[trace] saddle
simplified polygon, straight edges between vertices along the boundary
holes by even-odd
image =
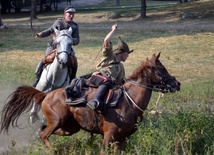
[[[73,68],[77,68],[77,64],[78,64],[76,56],[72,55],[69,55],[68,58],[68,64],[67,62],[68,72],[71,80],[72,76],[73,78],[72,74],[73,74],[72,70]],[[43,58],[42,61],[45,65],[44,67],[43,70],[45,67],[46,66],[50,64],[54,61],[56,54],[56,49],[53,49],[52,52]]]
[[[48,65],[49,64],[53,62],[56,54],[56,49],[53,49],[55,50],[51,50],[53,51],[42,59],[43,63]]]
[[[91,84],[90,80],[83,78],[76,78],[74,79],[73,79],[70,85],[65,88],[66,103],[72,106],[75,106],[86,105],[88,101],[87,100],[87,95],[93,93],[93,89],[97,89],[98,87],[92,83]],[[108,91],[106,94],[105,99],[104,99],[106,107],[115,107],[117,104],[123,92],[120,86],[118,85],[113,85]],[[87,91],[87,93],[81,93],[85,91]],[[85,95],[82,95],[83,94]]]
[[[43,63],[47,65],[53,62],[56,55],[56,49],[53,49],[51,53],[46,56],[42,59]],[[71,57],[71,54],[68,58],[68,66],[69,68],[73,67],[77,67],[77,58],[76,57],[72,55]]]

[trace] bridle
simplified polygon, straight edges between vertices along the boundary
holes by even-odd
[[[61,51],[59,52],[56,50],[56,57],[59,62],[59,56],[61,53],[65,53],[69,56],[72,54],[67,52],[69,51]],[[72,39],[71,35],[69,35],[65,33],[64,33],[59,36],[66,36],[70,39]],[[58,43],[56,43],[55,47],[56,45],[56,49],[57,49],[57,47]]]
[[[62,51],[58,52],[57,47],[58,43],[56,43],[55,47],[56,45],[56,57],[58,62],[60,62],[59,57],[60,54],[65,53],[66,53],[68,57],[71,55],[71,50],[69,51]],[[65,33],[64,33],[59,36],[66,36],[70,39],[72,39],[71,35],[69,35]],[[71,48],[72,48],[72,47],[71,46]],[[69,54],[69,52],[70,52],[70,53]]]
[[[62,86],[56,86],[58,87],[55,86],[49,81],[47,75],[49,74],[46,75],[46,79],[47,83],[51,86],[51,90],[55,89],[56,88],[61,88],[65,83],[68,79],[69,73],[68,71],[66,77],[64,81],[61,85]],[[56,47],[56,55],[55,56],[58,62],[61,64],[59,57],[60,54],[65,53],[66,53],[69,58],[70,54],[71,56],[71,49],[69,49],[70,51],[62,51],[58,52],[57,48],[57,44],[55,45]],[[73,38],[69,35],[67,34],[63,34],[59,36],[66,36],[70,38],[71,39]],[[49,72],[50,67],[49,67],[47,72]]]
[[[46,75],[46,79],[47,83],[51,86],[50,90],[53,90],[57,88],[61,88],[65,83],[68,79],[68,71],[66,77],[64,81],[61,85],[62,86],[56,86],[49,81],[47,76],[49,75],[47,73]],[[50,67],[49,67],[47,72],[49,72]],[[48,92],[48,91],[47,90],[47,92]]]
[[[129,83],[134,85],[140,87],[148,89],[152,91],[164,93],[170,92],[170,90],[171,86],[169,85],[165,85],[167,81],[168,80],[164,77],[162,72],[156,67],[152,67],[152,69],[155,69],[160,77],[161,77],[160,84],[147,84],[141,83],[131,80],[125,80],[126,83]],[[147,76],[143,77],[146,78],[147,78]]]
[[[60,54],[65,53],[66,53],[68,57],[71,55],[71,54],[66,51],[59,51],[61,52],[56,52],[56,57],[58,62],[60,63],[59,56]]]
[[[168,85],[164,85],[167,81],[167,79],[160,75],[162,75],[162,72],[156,67],[152,67],[155,68],[159,76],[161,76],[162,78],[160,82],[162,84],[147,84],[141,83],[131,80],[125,80],[125,83],[129,83],[138,87],[139,87],[151,90],[152,91],[163,93],[166,93],[170,91],[170,87],[172,87]],[[144,110],[137,105],[137,104],[128,93],[125,88],[125,86],[122,86],[122,89],[124,93],[125,98],[129,106],[134,114],[136,119],[137,119],[136,113],[135,112],[133,108],[130,103],[131,100],[132,105],[133,103],[135,107],[143,113],[146,110]],[[159,98],[158,98],[156,103],[156,105],[159,100]],[[160,95],[159,96],[160,98]]]
[[[126,80],[126,83],[129,83],[134,85],[140,87],[148,89],[152,91],[164,93],[166,93],[170,91],[169,89],[171,87],[167,85],[163,85],[149,84],[141,84],[135,81],[131,80]]]

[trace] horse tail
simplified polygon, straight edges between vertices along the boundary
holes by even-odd
[[[8,131],[11,123],[12,127],[18,127],[17,123],[20,116],[25,110],[29,111],[32,107],[34,102],[37,104],[41,104],[47,94],[36,89],[30,86],[28,86],[22,85],[24,86],[19,86],[14,92],[9,95],[5,102],[1,115],[1,123],[0,134],[2,131],[6,131],[8,134]]]

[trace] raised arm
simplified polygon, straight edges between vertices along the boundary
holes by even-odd
[[[117,28],[117,24],[114,24],[112,27],[112,29],[106,36],[104,40],[104,46],[105,48],[110,46],[110,41],[114,33]]]

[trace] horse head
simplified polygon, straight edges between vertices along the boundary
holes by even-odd
[[[71,37],[72,32],[72,28],[70,28],[67,30],[61,30],[61,31],[55,28],[54,27],[54,31],[56,36],[55,40],[56,48],[56,53],[57,59],[60,64],[60,68],[65,68],[67,64],[68,58],[68,57],[71,53],[72,43],[72,35]]]
[[[157,84],[164,91],[166,91],[175,92],[180,90],[180,85],[181,85],[179,81],[177,81],[175,77],[169,74],[169,73],[162,63],[161,63],[159,59],[160,55],[160,52],[156,57],[155,53],[150,60],[150,67],[151,81],[153,84]]]
[[[180,90],[180,85],[181,85],[179,81],[177,81],[175,77],[169,74],[169,73],[162,63],[161,63],[159,59],[160,55],[160,53],[156,56],[154,53],[151,59],[148,59],[147,57],[147,61],[143,62],[141,66],[138,67],[128,79],[129,80],[136,80],[140,83],[144,85],[146,85],[154,90],[164,92],[162,93],[169,92],[175,92]]]

